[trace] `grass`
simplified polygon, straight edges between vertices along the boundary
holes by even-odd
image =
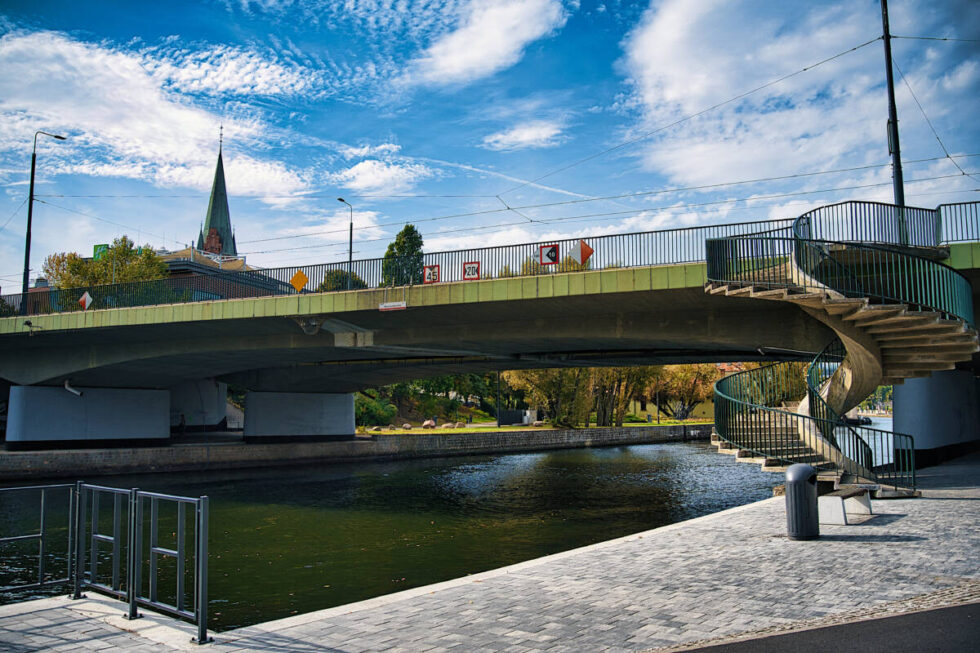
[[[407,431],[401,428],[393,430],[385,429],[378,431],[370,431],[370,427],[358,427],[358,433],[377,434],[404,434],[408,435],[419,434],[427,434],[433,432],[445,432],[459,434],[501,432],[514,432],[532,430],[536,431],[559,430],[549,424],[541,427],[523,426],[502,426],[476,427],[468,426],[464,428],[452,429],[443,429],[438,426],[434,429],[423,429],[419,426],[413,425],[412,429]],[[709,419],[671,420],[664,419],[659,423],[624,423],[624,427],[646,427],[667,426],[685,424],[689,425],[710,424],[713,420]],[[597,427],[601,428],[614,428],[612,427]],[[597,428],[593,425],[589,428]]]

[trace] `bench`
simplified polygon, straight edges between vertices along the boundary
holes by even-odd
[[[819,523],[831,525],[848,525],[847,513],[858,514],[872,514],[869,492],[867,488],[848,488],[838,490],[818,497],[818,511]]]

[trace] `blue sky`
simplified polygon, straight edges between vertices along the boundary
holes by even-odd
[[[376,257],[406,221],[419,225],[429,251],[797,215],[813,206],[848,199],[891,200],[882,41],[846,52],[881,35],[878,2],[588,1],[389,0],[332,2],[275,0],[173,1],[166,3],[4,1],[0,16],[0,288],[17,293],[22,263],[31,139],[37,129],[68,135],[66,142],[40,139],[31,268],[38,271],[47,253],[90,250],[120,234],[172,250],[193,241],[203,220],[217,152],[219,125],[224,125],[224,152],[232,218],[240,251],[256,266],[284,266],[346,259],[348,212],[335,198],[342,195],[355,206],[355,258]],[[980,81],[980,8],[975,2],[891,0],[892,34],[965,40],[894,39],[894,57],[944,145],[965,172],[980,171]],[[978,199],[979,178],[960,174],[940,145],[900,75],[896,74],[907,203],[923,206]],[[793,175],[793,179],[735,183]],[[754,93],[742,94],[799,71]]]

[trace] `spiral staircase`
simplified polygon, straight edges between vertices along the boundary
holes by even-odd
[[[776,471],[801,461],[817,467],[822,480],[842,484],[865,484],[912,490],[916,486],[913,436],[846,424],[840,418],[882,385],[899,384],[908,378],[929,376],[932,372],[954,369],[957,362],[969,360],[978,349],[970,283],[962,274],[940,262],[940,211],[866,202],[846,202],[816,209],[797,218],[789,228],[706,241],[708,293],[792,303],[830,328],[837,336],[809,363],[780,362],[730,375],[715,385],[715,442],[719,449]]]

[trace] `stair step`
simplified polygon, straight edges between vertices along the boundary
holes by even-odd
[[[881,325],[875,325],[867,329],[869,334],[886,336],[892,334],[902,337],[913,337],[917,335],[928,335],[953,334],[963,332],[964,324],[957,320],[920,320],[916,323],[916,318],[912,318],[913,322],[903,323],[896,323]]]
[[[903,315],[907,309],[905,305],[868,305],[859,309],[844,316],[843,320],[848,321],[852,321],[859,325],[863,326],[893,317]]]
[[[867,305],[869,300],[861,298],[826,298],[823,302],[823,307],[825,311],[833,315],[844,315],[852,313]]]

